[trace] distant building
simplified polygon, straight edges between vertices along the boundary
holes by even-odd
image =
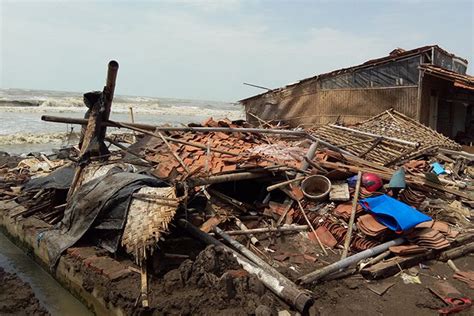
[[[388,56],[368,61],[360,65],[331,72],[304,79],[296,83],[241,100],[247,113],[247,121],[258,122],[252,114],[266,121],[275,120],[282,120],[293,126],[308,126],[338,121],[342,123],[349,124],[364,120],[385,110],[392,108],[409,116],[451,138],[461,137],[463,133],[472,133],[474,120],[474,77],[466,74],[468,61],[445,51],[436,45],[432,45],[409,50],[395,49]]]

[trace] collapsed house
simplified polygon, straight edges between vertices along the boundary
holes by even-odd
[[[331,280],[359,275],[368,280],[380,280],[396,275],[405,281],[419,278],[405,271],[427,260],[449,261],[474,251],[473,217],[474,179],[473,155],[462,151],[459,144],[396,110],[388,110],[352,126],[330,124],[305,130],[284,128],[265,121],[258,129],[246,121],[212,120],[183,127],[160,126],[112,121],[109,116],[118,65],[111,63],[105,91],[84,94],[88,109],[87,119],[65,118],[44,116],[42,120],[84,125],[79,147],[69,149],[59,157],[38,155],[5,163],[0,169],[0,224],[12,235],[24,230],[32,250],[57,275],[81,271],[85,279],[73,278],[84,297],[98,297],[99,305],[108,312],[127,314],[149,311],[176,314],[197,314],[238,311],[253,314],[286,310],[305,314],[313,306],[318,288]],[[456,288],[473,287],[474,273],[451,264],[455,270]],[[116,138],[106,132],[107,125],[133,131],[133,137]],[[442,311],[466,310],[470,303],[450,305]],[[441,297],[444,284],[434,282],[429,288]],[[382,296],[387,290],[371,283],[370,291]]]
[[[410,50],[396,49],[387,56],[369,61],[357,66],[342,69],[304,79],[292,84],[241,100],[247,113],[247,120],[252,123],[258,123],[255,116],[266,121],[285,121],[291,126],[308,126],[339,122],[346,124],[352,124],[369,118],[391,108],[449,137],[469,145],[474,139],[474,77],[466,74],[468,61],[449,53],[434,44]]]

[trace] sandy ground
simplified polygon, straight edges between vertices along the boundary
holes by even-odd
[[[0,315],[49,315],[49,314],[40,303],[34,294],[30,286],[14,274],[7,273],[0,267]]]

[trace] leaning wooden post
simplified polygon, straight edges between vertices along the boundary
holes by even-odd
[[[84,96],[85,100],[92,102],[86,128],[82,139],[79,158],[79,164],[75,171],[74,177],[67,195],[68,202],[75,191],[86,162],[88,158],[88,154],[93,154],[91,150],[91,145],[95,139],[99,146],[105,140],[106,126],[101,123],[108,121],[115,87],[115,83],[118,69],[118,63],[115,61],[109,61],[106,84],[101,96],[98,92],[86,93]],[[99,148],[99,155],[102,154]]]
[[[109,120],[111,111],[112,101],[114,96],[116,81],[119,65],[117,61],[113,60],[108,63],[108,69],[106,81],[106,84],[104,88],[104,109],[101,120],[105,122]],[[101,126],[100,139],[104,139],[106,134],[106,126]]]
[[[359,193],[361,184],[362,173],[363,172],[359,171],[357,176],[358,176],[356,187],[353,199],[351,214],[348,229],[345,240],[343,253],[342,254],[341,259],[343,259],[347,257],[347,255],[351,240],[352,230],[355,218],[355,215],[357,207]]]

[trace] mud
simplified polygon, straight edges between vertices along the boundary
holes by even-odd
[[[164,277],[162,283],[152,290],[157,294],[154,302],[157,306],[154,314],[158,315],[165,314],[196,314],[205,315],[220,314],[231,315],[254,314],[276,314],[279,310],[290,309],[272,293],[267,290],[261,281],[241,268],[233,256],[220,247],[210,246],[199,254],[195,261],[187,260],[182,263],[180,267],[167,273]]]
[[[73,269],[80,269],[84,277],[83,287],[90,292],[98,288],[106,289],[104,293],[106,301],[118,306],[130,314],[163,315],[245,315],[249,314],[266,315],[276,315],[278,311],[291,309],[287,305],[266,288],[254,275],[249,275],[230,254],[219,247],[209,246],[193,260],[187,259],[177,268],[169,271],[162,277],[150,276],[148,297],[149,301],[149,308],[140,308],[140,278],[138,273],[131,273],[122,278],[111,282],[105,278],[86,269],[79,262]]]
[[[441,280],[446,280],[462,293],[472,299],[474,292],[464,284],[452,278],[453,273],[446,263],[434,261],[424,263],[423,268],[416,267],[409,270],[417,272],[420,278],[421,284],[404,284],[400,276],[394,276],[377,282],[384,282],[395,283],[381,296],[368,289],[370,282],[357,275],[348,278],[326,282],[311,288],[315,294],[315,304],[309,312],[313,315],[368,315],[437,315],[437,309],[447,306],[439,298],[430,292],[429,287]],[[471,270],[474,265],[474,256],[468,256],[454,260],[457,267],[463,270]],[[472,306],[471,309],[465,310],[455,315],[472,315]]]
[[[14,274],[6,273],[0,266],[0,315],[36,315],[41,316],[46,315],[50,315],[45,308],[41,306],[39,301],[35,296],[31,287]]]

